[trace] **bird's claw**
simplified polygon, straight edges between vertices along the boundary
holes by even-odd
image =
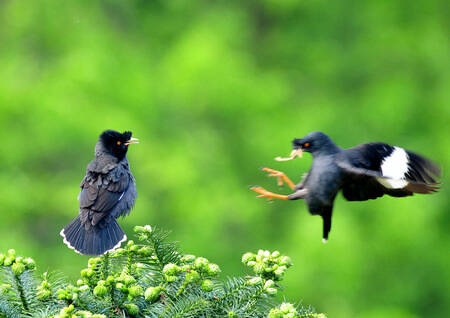
[[[273,200],[275,198],[277,198],[277,194],[271,192],[264,189],[264,188],[257,186],[253,186],[255,187],[251,187],[251,191],[252,190],[260,194],[261,195],[255,196],[258,198],[268,198],[266,199],[270,201]]]
[[[283,186],[285,178],[286,178],[284,173],[283,172],[268,168],[262,168],[262,170],[268,172],[268,177],[276,177],[277,179],[277,183],[279,187]]]

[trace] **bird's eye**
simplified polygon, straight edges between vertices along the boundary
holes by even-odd
[[[310,143],[305,143],[303,146],[306,148],[308,148],[310,145]]]
[[[116,145],[117,143],[117,145],[121,145],[121,141],[117,141]]]

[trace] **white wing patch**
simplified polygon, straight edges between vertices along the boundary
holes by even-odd
[[[409,160],[407,152],[403,149],[399,147],[394,147],[394,150],[391,155],[383,159],[381,166],[382,175],[387,178],[377,178],[377,181],[387,188],[392,189],[397,189],[404,188],[408,183],[405,177],[407,173],[409,168],[408,166]]]

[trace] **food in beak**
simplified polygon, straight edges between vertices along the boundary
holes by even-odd
[[[127,146],[131,144],[135,144],[139,143],[139,139],[135,138],[134,139],[133,137],[129,139],[125,144],[126,146],[127,144]]]
[[[297,148],[299,149],[294,149],[291,153],[289,157],[285,158],[281,157],[276,157],[275,160],[278,161],[287,161],[295,159],[298,155],[298,157],[302,157],[302,152],[303,152],[301,148]]]

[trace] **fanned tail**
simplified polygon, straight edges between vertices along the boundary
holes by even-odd
[[[118,248],[127,238],[125,234],[120,227],[116,220],[112,218],[109,223],[96,224],[96,226],[92,226],[87,230],[81,222],[80,216],[78,216],[62,230],[61,229],[60,235],[64,238],[64,242],[69,248],[73,249],[78,253],[85,255],[101,255],[108,251]]]

